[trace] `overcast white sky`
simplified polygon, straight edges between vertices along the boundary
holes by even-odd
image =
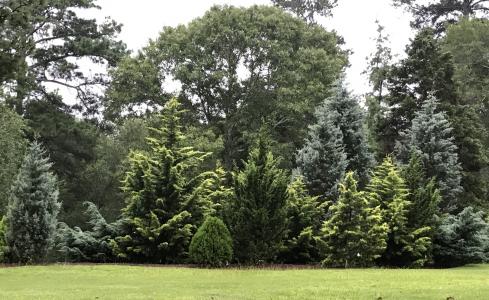
[[[321,20],[321,24],[328,29],[337,31],[346,40],[346,48],[355,51],[350,58],[351,67],[348,69],[347,76],[350,87],[356,94],[362,94],[369,90],[367,80],[361,73],[366,67],[366,57],[374,50],[374,43],[372,39],[376,33],[375,19],[379,20],[390,36],[392,49],[395,54],[402,54],[412,34],[409,25],[410,16],[402,10],[391,6],[392,0],[341,0],[339,5],[333,12],[335,17]],[[175,1],[163,0],[127,0],[123,1],[117,0],[100,0],[96,2],[102,7],[101,11],[95,13],[98,19],[108,15],[124,25],[120,38],[133,50],[137,50],[145,46],[150,38],[155,39],[164,26],[174,26],[187,23],[193,19],[203,15],[211,6],[216,5],[250,6],[256,4],[271,4],[270,0],[179,0]]]

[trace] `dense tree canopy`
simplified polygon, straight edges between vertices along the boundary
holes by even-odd
[[[328,93],[331,84],[336,80],[347,61],[346,53],[339,48],[340,40],[337,35],[315,25],[310,26],[301,20],[275,7],[255,6],[249,8],[221,7],[215,6],[203,16],[185,25],[164,28],[158,39],[152,42],[136,57],[126,59],[113,74],[113,84],[109,89],[107,102],[108,112],[122,112],[161,106],[168,91],[164,83],[171,79],[181,86],[179,94],[188,108],[202,121],[211,125],[216,134],[224,139],[224,148],[221,154],[225,168],[231,169],[234,161],[238,163],[244,158],[251,142],[248,138],[253,131],[257,131],[263,118],[273,127],[272,137],[283,145],[284,157],[290,157],[302,140],[301,136],[316,105],[320,103]],[[148,74],[143,79],[136,74]]]

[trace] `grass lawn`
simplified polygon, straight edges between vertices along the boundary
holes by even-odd
[[[53,265],[47,266],[0,268],[0,299],[230,299],[381,299],[453,299],[489,299],[489,265],[481,265],[445,270],[387,270],[383,269],[323,270],[318,269],[298,270],[262,270],[258,269],[240,270],[231,269],[219,270],[167,267],[122,266],[112,265]]]

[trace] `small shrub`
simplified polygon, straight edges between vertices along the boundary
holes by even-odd
[[[215,217],[208,217],[193,237],[190,245],[189,252],[190,257],[193,262],[202,265],[214,267],[219,267],[224,265],[231,260],[233,254],[232,243],[232,239],[229,231],[223,221]]]

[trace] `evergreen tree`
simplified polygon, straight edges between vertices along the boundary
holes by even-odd
[[[298,177],[288,186],[287,195],[287,212],[288,226],[287,235],[284,244],[284,250],[280,255],[280,259],[286,263],[297,263],[304,264],[319,261],[318,240],[320,236],[319,232],[321,228],[321,221],[324,217],[325,209],[320,203],[317,197],[310,196],[308,192],[302,177]]]
[[[489,225],[483,218],[484,215],[482,211],[477,212],[471,207],[467,207],[457,215],[448,215],[443,218],[435,236],[434,255],[435,263],[440,266],[451,267],[472,263],[479,263],[487,261],[489,258],[488,250],[489,244]]]
[[[315,111],[316,123],[310,126],[304,146],[298,152],[296,159],[297,168],[296,173],[302,175],[311,195],[318,196],[324,201],[328,197],[335,195],[337,191],[337,186],[339,181],[345,173],[348,166],[347,154],[343,142],[343,135],[341,130],[335,122],[339,117],[332,115],[338,113],[329,110],[328,106],[325,102]]]
[[[425,170],[420,155],[413,151],[410,157],[409,163],[402,170],[402,176],[406,183],[406,185],[409,190],[409,199],[411,203],[408,214],[408,221],[407,226],[412,232],[419,244],[418,251],[410,259],[413,265],[421,266],[432,261],[432,248],[433,236],[438,224],[436,220],[439,214],[439,210],[438,206],[441,201],[441,196],[439,191],[436,187],[436,183],[435,178],[427,179]]]
[[[369,203],[368,198],[364,192],[357,191],[357,183],[352,172],[348,172],[344,180],[340,185],[340,192],[338,201],[330,208],[331,217],[324,224],[322,228],[322,232],[324,243],[323,257],[325,257],[322,263],[327,266],[342,267],[350,267],[369,266],[373,264],[375,260],[381,256],[386,247],[386,241],[388,228],[387,224],[383,223],[381,212],[379,207]]]
[[[421,157],[426,173],[427,178],[436,178],[437,186],[442,194],[443,200],[440,207],[442,211],[450,211],[454,209],[463,207],[458,201],[463,189],[460,184],[461,180],[461,169],[458,159],[457,149],[452,134],[452,128],[445,114],[438,111],[438,101],[433,97],[424,103],[421,110],[417,112],[411,126],[411,128],[401,133],[401,141],[397,143],[396,148],[397,155],[400,160],[407,163],[410,153],[414,152]]]
[[[222,266],[231,261],[233,252],[232,245],[232,239],[229,231],[223,221],[215,217],[207,217],[203,224],[201,225],[192,239],[189,250],[189,255],[192,261],[198,264],[216,267]]]
[[[282,246],[287,227],[286,205],[288,177],[285,171],[278,167],[279,161],[269,150],[267,137],[262,133],[259,138],[256,147],[250,151],[248,160],[244,162],[242,170],[233,173],[233,178],[235,197],[228,207],[228,224],[233,237],[235,258],[240,263],[255,263],[274,262]]]
[[[29,147],[25,156],[19,173],[12,186],[9,200],[9,204],[6,219],[7,227],[6,238],[7,244],[12,261],[24,263],[33,263],[44,262],[48,253],[53,245],[56,231],[57,221],[57,217],[61,204],[58,200],[58,195],[57,180],[54,174],[49,171],[52,165],[44,155],[44,151],[39,143],[33,142]]]
[[[370,199],[374,206],[380,206],[382,217],[382,221],[388,224],[387,247],[379,261],[383,265],[400,266],[404,266],[412,264],[408,259],[414,255],[419,250],[415,247],[423,241],[416,241],[417,235],[408,226],[408,215],[411,204],[408,197],[409,192],[405,183],[393,161],[389,156],[384,159],[383,163],[376,167],[370,182],[367,188]]]
[[[8,192],[13,181],[18,172],[26,146],[26,140],[24,136],[24,130],[26,129],[26,125],[24,121],[21,117],[0,102],[0,149],[3,149],[0,152],[0,214],[4,215],[8,202]]]
[[[330,113],[334,124],[342,131],[342,141],[347,160],[347,170],[356,172],[362,186],[367,180],[369,175],[370,169],[374,164],[373,156],[369,150],[367,136],[364,126],[364,112],[359,103],[349,92],[346,88],[343,80],[340,80],[332,91],[333,96],[329,97],[325,102],[326,111]]]
[[[98,208],[92,203],[85,202],[86,209],[85,213],[88,217],[88,223],[91,227],[90,230],[83,231],[80,227],[70,228],[66,223],[60,223],[57,236],[56,247],[61,254],[63,259],[67,261],[86,262],[109,262],[115,260],[110,243],[110,240],[121,234],[122,224],[122,220],[118,220],[113,223],[108,223],[104,217],[100,213]]]
[[[166,106],[161,114],[162,124],[161,128],[150,128],[154,135],[147,139],[152,149],[146,153],[134,151],[129,156],[130,167],[123,182],[123,189],[127,197],[127,205],[123,210],[123,234],[112,240],[111,244],[116,255],[123,260],[159,263],[169,263],[182,262],[186,257],[190,240],[197,228],[202,222],[205,215],[211,212],[212,204],[207,197],[201,195],[199,186],[206,179],[206,174],[201,174],[194,177],[192,170],[199,166],[206,154],[196,151],[191,147],[185,146],[186,139],[181,130],[181,116],[183,112],[177,100],[173,98]]]

